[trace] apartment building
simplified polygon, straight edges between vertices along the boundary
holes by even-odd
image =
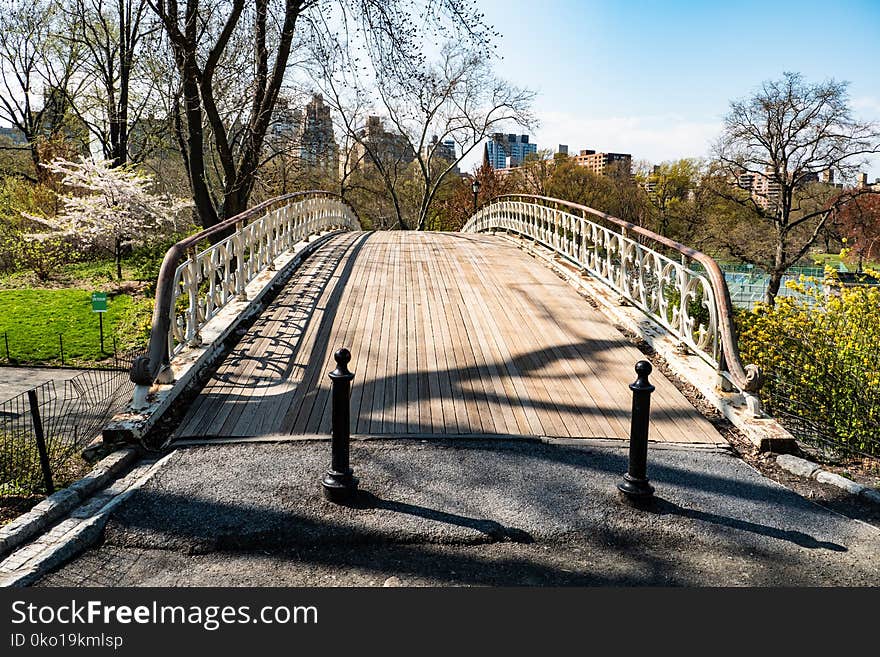
[[[528,135],[522,135],[495,133],[491,137],[487,144],[488,159],[491,167],[496,170],[516,167],[522,164],[526,157],[537,152],[537,145],[530,142]]]
[[[632,158],[631,154],[605,152],[599,152],[589,149],[583,149],[575,157],[575,162],[580,166],[584,166],[597,175],[605,175],[614,167],[627,173],[631,173],[632,165]]]

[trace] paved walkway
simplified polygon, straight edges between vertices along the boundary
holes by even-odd
[[[0,403],[24,392],[29,389],[51,380],[64,381],[72,378],[85,370],[65,368],[35,368],[0,366]]]
[[[615,485],[626,468],[626,452],[613,444],[547,444],[520,440],[412,440],[357,442],[352,447],[352,462],[364,492],[355,508],[333,506],[322,498],[317,480],[329,463],[329,444],[317,441],[199,446],[177,450],[147,483],[116,508],[107,524],[103,543],[42,580],[40,586],[137,586],[494,585],[672,585],[703,586],[880,585],[880,530],[825,510],[764,477],[724,450],[652,445],[649,473],[659,498],[652,510],[633,509],[619,500]]]
[[[606,319],[554,273],[505,240],[494,236],[406,231],[350,233],[335,238],[312,255],[272,304],[266,309],[200,393],[177,431],[176,437],[330,433],[329,373],[334,367],[332,353],[342,345],[352,349],[353,391],[351,404],[354,434],[489,434],[628,439],[634,364],[644,357]],[[654,374],[652,437],[662,442],[721,443],[718,433],[661,373]]]

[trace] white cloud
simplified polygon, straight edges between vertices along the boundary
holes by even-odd
[[[569,112],[552,111],[543,113],[540,117],[542,124],[537,133],[538,146],[555,149],[558,144],[568,144],[570,153],[586,148],[607,152],[624,152],[632,154],[634,158],[657,162],[685,157],[701,157],[708,154],[711,142],[720,133],[721,123],[713,121],[694,121],[675,115],[641,116],[620,116],[604,118],[595,118],[588,115],[575,115]]]
[[[857,97],[852,99],[851,104],[856,113],[870,119],[875,119],[880,118],[880,99],[872,97]]]
[[[593,117],[586,113],[581,115],[560,111],[537,112],[540,125],[531,137],[537,144],[539,149],[549,149],[555,151],[559,144],[566,144],[571,154],[587,148],[603,152],[620,152],[629,153],[637,160],[647,160],[653,163],[687,157],[702,157],[708,155],[711,143],[721,131],[721,121],[699,121],[689,120],[677,115]],[[466,161],[464,169],[468,170],[482,158],[482,149],[476,149],[477,153]]]

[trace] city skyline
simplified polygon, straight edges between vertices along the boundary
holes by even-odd
[[[486,21],[501,31],[495,72],[514,83],[538,91],[535,107],[540,125],[527,131],[508,125],[505,132],[528,132],[540,148],[555,151],[558,144],[567,144],[574,154],[583,148],[630,153],[634,159],[655,163],[686,157],[707,157],[711,141],[720,134],[723,118],[731,101],[749,96],[765,80],[780,78],[786,70],[800,72],[809,83],[831,78],[848,81],[851,105],[857,118],[880,122],[880,76],[876,73],[880,54],[880,3],[863,0],[846,0],[831,7],[826,3],[784,1],[772,4],[748,0],[737,5],[734,13],[728,5],[671,0],[662,4],[636,1],[624,4],[593,0],[558,0],[538,5],[519,1],[481,0]],[[880,176],[880,157],[875,157],[866,169],[871,182]],[[461,169],[469,172],[481,159],[482,149],[466,158]],[[780,24],[787,28],[783,35],[777,34]]]

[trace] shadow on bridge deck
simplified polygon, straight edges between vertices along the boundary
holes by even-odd
[[[176,437],[237,437],[282,434],[329,433],[329,378],[333,350],[346,345],[353,353],[352,431],[357,434],[503,434],[627,438],[631,398],[627,385],[634,379],[633,365],[642,356],[606,319],[552,272],[505,240],[489,236],[441,233],[385,232],[342,234],[321,248],[307,261],[221,365],[193,403],[176,431]],[[652,379],[657,388],[653,396],[652,439],[675,442],[718,443],[722,437],[659,372]]]

